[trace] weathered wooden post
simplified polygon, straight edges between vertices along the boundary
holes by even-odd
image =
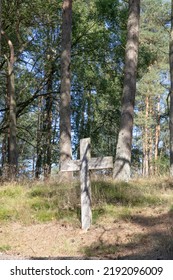
[[[113,168],[113,158],[111,157],[105,157],[91,158],[91,147],[90,138],[80,139],[80,160],[69,160],[63,163],[61,167],[61,171],[80,171],[80,175],[81,195],[81,217],[82,229],[84,230],[88,230],[90,226],[92,221],[91,200],[91,191],[90,174],[89,170],[95,170],[102,169]]]
[[[90,138],[80,139],[80,158],[81,162],[80,173],[81,195],[81,215],[82,229],[87,230],[88,230],[91,224],[92,219],[91,204],[91,187],[90,178],[89,165],[89,161],[91,157],[91,153]]]

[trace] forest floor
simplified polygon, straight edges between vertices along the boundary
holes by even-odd
[[[90,259],[151,259],[155,260],[160,259],[173,259],[173,213],[170,209],[170,205],[160,203],[156,205],[152,205],[132,207],[130,212],[118,217],[113,213],[108,216],[103,214],[91,227],[87,232],[82,231],[80,227],[80,222],[76,223],[70,223],[66,220],[54,220],[41,223],[37,222],[26,225],[18,221],[12,221],[0,222],[0,259]],[[168,191],[164,189],[164,196],[170,196],[172,202],[173,190],[169,189]]]
[[[50,222],[42,224],[37,224],[26,226],[16,223],[9,223],[0,226],[0,241],[6,244],[7,251],[1,252],[0,259],[61,259],[66,258],[73,259],[86,259],[90,258],[99,259],[173,259],[173,215],[161,207],[155,207],[151,208],[146,208],[137,212],[127,220],[114,221],[102,224],[93,225],[87,232],[83,232],[80,228],[75,228],[74,226],[57,222]]]

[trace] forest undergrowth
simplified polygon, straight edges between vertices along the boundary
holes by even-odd
[[[78,224],[80,220],[80,186],[78,182],[68,183],[64,184],[53,181],[46,182],[34,181],[32,182],[24,181],[22,182],[16,182],[4,183],[0,188],[0,221],[3,222],[18,221],[24,224],[30,224],[38,222],[43,222],[55,220],[65,220],[72,224],[74,223]],[[93,223],[95,223],[100,219],[114,215],[114,218],[121,218],[132,213],[134,209],[139,208],[148,207],[156,205],[165,205],[169,206],[171,211],[173,204],[173,183],[169,178],[165,178],[141,179],[133,180],[128,183],[122,182],[114,182],[110,179],[100,181],[96,180],[92,181],[92,197],[93,219]]]
[[[144,245],[147,249],[147,244],[152,245],[151,238],[153,235],[154,248],[159,247],[160,237],[154,238],[159,234],[154,228],[158,225],[167,233],[165,239],[162,235],[162,246],[166,242],[165,249],[169,242],[169,251],[173,252],[173,238],[172,240],[173,225],[170,221],[173,210],[173,182],[167,177],[158,177],[160,178],[134,179],[128,183],[122,182],[114,182],[110,179],[102,180],[92,180],[92,211],[93,219],[91,229],[84,236],[80,228],[80,184],[76,181],[70,184],[66,184],[58,183],[52,180],[48,182],[33,181],[31,182],[26,181],[20,182],[3,183],[0,188],[0,252],[16,253],[34,257],[47,256],[52,257],[64,255],[71,256],[82,255],[94,257],[98,256],[102,258],[109,257],[122,258],[135,248]],[[46,243],[44,251],[37,249],[37,244],[30,240],[34,235],[34,231],[38,232],[44,228],[50,231],[46,236],[50,236],[55,232],[55,239],[58,238],[56,248],[49,250],[51,246],[51,241]],[[20,232],[22,236],[14,242],[11,234],[14,230],[14,235]],[[24,231],[29,229],[32,231],[25,236]],[[26,247],[27,241],[32,248],[27,250]],[[147,232],[153,227],[155,234]],[[62,234],[65,232],[64,236],[58,237],[57,234]],[[46,239],[45,229],[41,232],[45,235],[45,241]],[[169,219],[169,223],[163,224],[163,223]],[[21,243],[23,238],[25,246]],[[76,233],[79,237],[74,238]],[[86,238],[89,233],[90,239]],[[148,226],[151,222],[152,226]],[[80,243],[78,239],[80,236]]]

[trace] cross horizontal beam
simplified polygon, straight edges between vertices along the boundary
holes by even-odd
[[[112,168],[113,168],[113,158],[110,156],[106,156],[108,157],[104,157],[90,158],[88,164],[89,170],[107,169]],[[61,171],[80,171],[81,161],[82,160],[70,160],[65,162],[64,162],[61,167]]]

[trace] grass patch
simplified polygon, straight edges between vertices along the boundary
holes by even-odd
[[[10,250],[11,248],[11,246],[9,245],[0,245],[0,252],[6,252]]]
[[[80,219],[80,183],[68,184],[62,184],[45,182],[32,182],[32,184],[9,184],[5,185],[0,188],[0,222],[17,221],[26,224],[38,222],[45,222],[53,220],[65,220],[70,223],[79,223]],[[173,209],[173,186],[168,179],[158,180],[138,180],[127,183],[121,182],[112,182],[111,180],[103,181],[92,181],[92,205],[93,223],[106,219],[116,220],[119,219],[130,219],[133,213],[132,209],[137,207],[138,208],[162,205],[170,205],[170,209]]]
[[[50,188],[46,188],[45,185],[41,185],[43,186],[39,186],[32,189],[31,190],[29,193],[29,196],[30,198],[35,197],[45,197],[50,198],[56,195],[56,191],[55,189],[51,190]]]
[[[35,222],[41,222],[50,221],[56,219],[63,219],[66,217],[70,222],[70,217],[76,217],[78,220],[77,210],[79,203],[79,196],[77,198],[75,185],[50,184],[47,183],[45,184],[41,182],[41,184],[34,182],[32,186],[24,185],[19,186],[8,184],[0,188],[0,202],[1,206],[0,211],[0,221],[3,222],[11,221],[12,220],[21,222],[25,224],[29,224]]]
[[[119,220],[123,220],[127,221],[130,220],[133,214],[133,209],[129,207],[125,206],[121,206],[121,205],[115,207],[115,205],[108,204],[104,204],[101,209],[101,213],[100,213],[98,208],[97,210],[98,214],[97,217],[93,220],[93,224],[97,224],[102,225],[109,223],[113,223]],[[134,210],[135,212],[135,207]]]
[[[12,210],[5,208],[1,207],[0,210],[0,221],[4,221],[11,220],[11,218],[12,218],[14,214]]]
[[[99,203],[105,203],[115,205],[120,205],[132,207],[140,206],[138,207],[144,206],[159,205],[167,202],[167,198],[160,192],[158,191],[157,186],[158,185],[155,186],[147,184],[142,184],[133,182],[127,183],[122,182],[116,183],[101,181],[103,182],[94,182],[92,186],[92,196],[94,204]]]
[[[92,211],[92,223],[95,224],[100,218],[101,220],[101,217],[105,215],[106,211],[105,211],[104,207],[99,207],[101,208],[97,207],[99,208],[94,208]]]
[[[45,199],[41,199],[40,197],[34,197],[33,199],[29,201],[29,202],[31,209],[33,209],[35,211],[43,210],[47,210],[51,208],[51,203]]]
[[[41,210],[34,214],[34,216],[35,220],[39,222],[45,222],[50,221],[55,219],[55,215],[52,211],[48,211],[44,209],[39,209]]]
[[[23,191],[22,187],[20,186],[15,186],[13,187],[9,187],[0,189],[0,198],[7,197],[12,198],[16,198],[20,196]]]

